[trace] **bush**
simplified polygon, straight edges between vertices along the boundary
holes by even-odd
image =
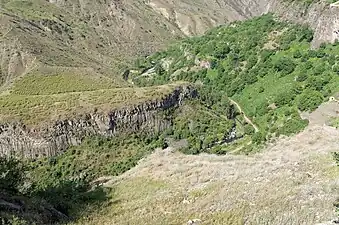
[[[275,68],[277,72],[281,72],[283,76],[293,72],[296,66],[296,65],[292,59],[285,57],[281,57],[283,58],[280,58],[275,62],[274,67]]]
[[[275,100],[275,104],[279,107],[283,106],[284,105],[289,105],[293,104],[293,100],[295,99],[296,95],[293,91],[288,91],[281,93],[277,96]]]
[[[303,130],[308,124],[308,120],[303,120],[299,118],[294,118],[290,119],[285,123],[283,127],[279,129],[279,134],[285,135],[288,136],[292,134],[298,133],[299,132]]]
[[[313,90],[309,90],[309,89],[305,91],[300,95],[298,103],[298,108],[302,111],[308,111],[308,110],[312,111],[316,109],[323,101],[324,97],[323,96],[320,92]]]
[[[0,157],[0,190],[5,190],[9,192],[11,192],[18,193],[24,182],[25,176],[25,172],[26,168],[24,164],[18,160],[13,158],[8,158]]]
[[[252,137],[252,142],[255,144],[260,144],[265,141],[265,137],[263,133],[261,132],[257,132],[253,134]]]
[[[246,124],[244,127],[244,134],[249,135],[250,135],[254,134],[255,130],[254,129],[250,124]]]

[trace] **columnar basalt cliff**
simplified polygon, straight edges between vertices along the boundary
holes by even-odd
[[[197,95],[196,91],[193,87],[187,86],[183,86],[177,88],[170,94],[161,99],[145,102],[142,104],[118,109],[114,109],[106,115],[98,113],[91,113],[76,117],[63,120],[55,121],[50,124],[37,129],[29,128],[23,124],[15,122],[11,123],[5,123],[0,125],[0,155],[14,155],[20,157],[25,157],[32,158],[46,156],[50,157],[56,155],[61,152],[66,150],[69,146],[78,145],[87,137],[97,135],[106,137],[110,137],[121,134],[125,134],[137,132],[154,133],[162,131],[171,126],[171,119],[166,117],[163,111],[181,105],[183,100],[187,98],[192,98]]]

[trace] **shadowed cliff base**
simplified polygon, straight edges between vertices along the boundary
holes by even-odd
[[[32,174],[34,169],[28,161],[19,161],[13,158],[0,158],[0,216],[0,224],[59,224],[68,223],[73,220],[78,220],[79,213],[88,212],[93,212],[96,206],[103,205],[107,200],[106,193],[108,189],[105,190],[101,187],[94,184],[90,184],[87,178],[81,175],[71,178],[67,178],[62,176],[54,171],[50,171],[46,168],[42,167],[39,168],[39,176],[33,177],[37,174]],[[45,168],[45,174],[41,173]]]

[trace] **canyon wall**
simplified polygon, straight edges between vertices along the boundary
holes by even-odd
[[[197,93],[195,89],[189,86],[184,86],[176,89],[170,94],[158,100],[151,101],[147,101],[142,104],[124,108],[114,109],[106,115],[95,113],[87,114],[73,118],[51,122],[51,124],[35,129],[26,127],[25,125],[17,122],[9,123],[4,123],[0,125],[0,155],[11,155],[19,157],[35,158],[45,156],[53,156],[65,150],[70,146],[79,145],[86,137],[98,135],[106,137],[110,137],[121,134],[125,134],[137,132],[154,133],[162,131],[171,126],[171,119],[166,117],[164,111],[171,108],[181,106],[183,99],[195,97]]]
[[[311,5],[303,4],[297,1],[293,2],[282,0],[212,0],[204,1],[198,0],[194,2],[186,0],[175,1],[167,0],[150,0],[145,3],[161,15],[173,23],[186,35],[193,35],[202,34],[211,27],[228,23],[237,20],[244,20],[265,14],[270,12],[280,16],[284,19],[294,22],[310,25],[315,32],[313,46],[317,47],[323,42],[334,42],[339,36],[334,32],[339,30],[339,5],[330,4],[326,1],[320,1]]]
[[[313,4],[308,7],[304,5],[299,4],[295,3],[286,3],[282,1],[271,0],[267,7],[267,12],[272,12],[280,16],[284,19],[290,21],[302,24],[307,24],[313,29],[315,33],[313,43],[312,42],[313,47],[319,47],[321,43],[328,42],[333,43],[339,36],[336,31],[339,31],[339,5],[330,4],[325,1],[321,1]]]

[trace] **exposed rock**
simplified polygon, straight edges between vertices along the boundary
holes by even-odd
[[[192,219],[194,220],[189,220],[187,223],[187,225],[198,225],[202,222],[201,221],[200,219]]]
[[[332,42],[339,37],[339,9],[338,5],[330,4],[325,1],[321,1],[308,7],[300,2],[291,3],[281,0],[224,0],[222,1],[212,0],[201,2],[197,0],[196,5],[188,3],[184,1],[156,0],[150,0],[148,4],[152,9],[160,14],[167,19],[174,22],[181,31],[187,35],[194,35],[201,34],[211,27],[231,22],[237,20],[244,20],[267,13],[272,12],[284,18],[291,21],[310,25],[315,31],[313,46],[317,47],[323,42]],[[204,13],[205,16],[195,16]],[[198,6],[202,6],[200,9]]]
[[[161,111],[181,105],[183,100],[187,98],[196,96],[196,90],[189,86],[183,86],[176,89],[170,94],[160,100],[145,102],[142,104],[127,108],[113,109],[108,115],[104,115],[96,113],[88,114],[74,118],[56,121],[48,125],[35,129],[26,127],[24,124],[17,122],[0,124],[0,155],[13,155],[21,157],[27,157],[31,158],[45,156],[53,156],[65,150],[70,146],[75,145],[79,145],[85,137],[97,135],[109,137],[124,133],[132,133],[136,132],[155,133],[159,132],[171,126],[171,120],[164,115]]]
[[[281,16],[285,19],[291,21],[304,24],[308,24],[315,32],[313,44],[314,47],[318,47],[321,43],[326,42],[334,42],[339,36],[339,35],[335,32],[339,30],[339,7],[335,6],[329,4],[325,1],[313,4],[306,9],[304,5],[296,4],[292,4],[280,3],[283,1],[271,0],[269,4],[269,8],[268,11],[275,13]]]

